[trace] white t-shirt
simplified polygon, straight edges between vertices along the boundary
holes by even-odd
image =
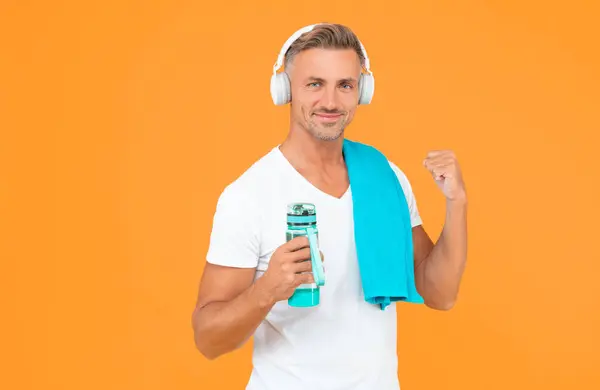
[[[394,302],[382,311],[379,306],[367,303],[364,299],[354,243],[351,187],[340,199],[320,191],[303,177],[288,161],[277,145],[223,190],[217,204],[207,257],[207,262],[232,267],[256,268],[255,278],[261,277],[267,269],[270,257],[277,247],[285,243],[287,204],[295,202],[312,202],[316,208],[320,250],[324,253],[326,282],[320,292],[320,303],[317,307],[301,308],[290,307],[285,299],[276,304],[254,334],[253,369],[246,390],[398,390],[396,308]],[[421,221],[412,189],[405,175],[397,166],[389,162],[398,177],[407,199],[413,227],[419,225]]]

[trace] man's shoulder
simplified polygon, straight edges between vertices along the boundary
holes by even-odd
[[[272,149],[262,155],[245,170],[236,177],[228,182],[228,184],[222,189],[221,198],[223,199],[239,201],[243,199],[254,200],[260,199],[261,192],[268,188],[269,184],[273,180],[274,174],[278,166],[277,157],[277,147],[273,147]]]

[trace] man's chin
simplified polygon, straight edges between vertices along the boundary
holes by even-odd
[[[336,127],[336,128],[318,128],[314,129],[316,130],[313,134],[319,139],[325,141],[334,141],[341,137],[344,132],[344,128],[340,129]]]

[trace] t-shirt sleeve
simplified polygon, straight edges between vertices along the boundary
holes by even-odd
[[[257,266],[259,257],[259,220],[255,214],[255,208],[249,193],[234,184],[226,187],[219,197],[213,219],[212,229],[206,258],[207,262],[218,265],[242,268],[253,268]]]
[[[404,193],[409,209],[411,221],[411,226],[414,227],[422,224],[422,219],[421,219],[417,205],[416,199],[413,192],[412,187],[407,177],[401,169],[396,165],[393,162],[389,161],[389,163],[398,178]]]

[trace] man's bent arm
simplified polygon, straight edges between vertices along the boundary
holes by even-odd
[[[198,301],[192,317],[195,344],[199,351],[210,360],[241,347],[251,336],[273,306],[274,302],[261,287],[260,278],[255,284],[253,281],[255,269],[233,268],[219,266],[207,263],[205,267],[198,295]]]
[[[436,244],[434,246],[422,227],[414,228],[415,266],[415,278],[418,291],[423,298],[427,306],[441,310],[448,310],[452,308],[456,301],[467,258],[467,200],[447,200],[446,219],[442,232]]]

